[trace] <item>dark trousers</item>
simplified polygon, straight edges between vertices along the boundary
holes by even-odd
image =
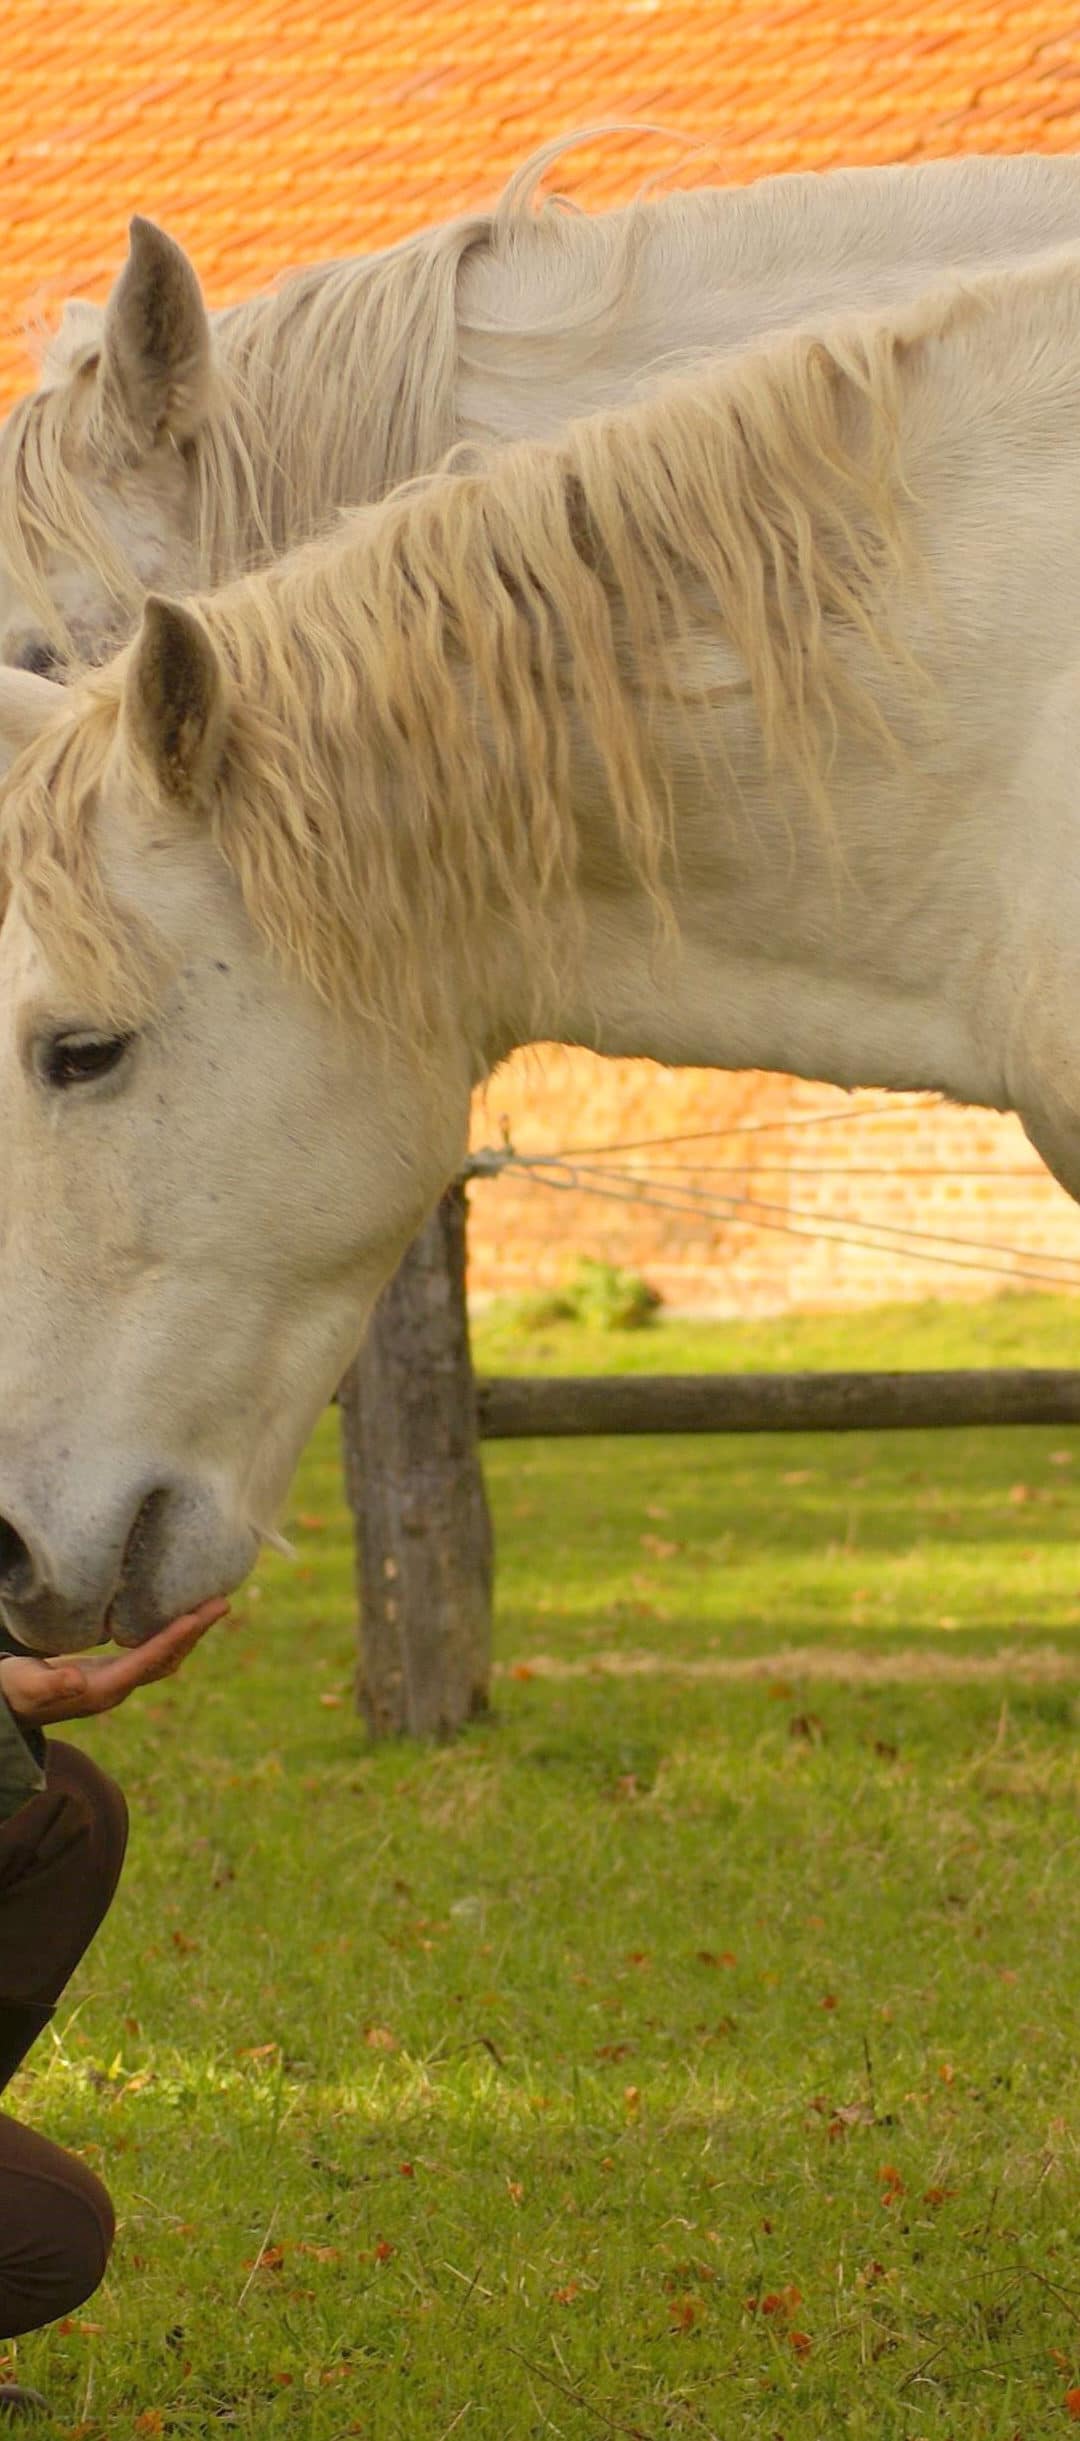
[[[110,1905],[124,1860],[128,1817],[122,1793],[82,1752],[49,1741],[46,1789],[0,1827],[0,2037],[9,2071],[57,2001]],[[83,2303],[101,2281],[116,2226],[109,2197],[97,2177],[75,2157],[0,2112],[0,2339],[10,2338],[53,2321]]]

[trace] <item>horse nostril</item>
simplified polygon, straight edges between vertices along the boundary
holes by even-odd
[[[166,1487],[158,1487],[145,1496],[141,1503],[128,1536],[123,1559],[123,1577],[126,1582],[136,1576],[143,1565],[150,1565],[161,1533],[171,1494]]]
[[[33,1593],[36,1580],[34,1563],[27,1545],[17,1531],[6,1519],[0,1518],[0,1593],[14,1600],[25,1600]]]

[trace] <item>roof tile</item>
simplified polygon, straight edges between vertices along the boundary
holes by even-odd
[[[559,130],[632,113],[663,118],[681,138],[707,140],[687,174],[738,180],[781,169],[975,150],[1080,149],[1080,59],[1056,5],[955,6],[900,0],[889,13],[865,0],[731,0],[721,15],[713,0],[525,0],[511,13],[503,0],[371,0],[360,19],[351,0],[202,0],[71,0],[55,15],[33,0],[8,0],[0,113],[0,401],[26,382],[30,366],[22,329],[70,290],[102,294],[123,255],[125,219],[134,207],[158,217],[190,248],[215,302],[246,292],[305,258],[388,243],[416,226],[485,201],[530,148]],[[560,171],[559,185],[602,206],[630,193],[658,158],[656,147],[622,134],[582,149]]]

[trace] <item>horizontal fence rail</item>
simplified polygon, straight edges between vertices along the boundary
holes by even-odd
[[[477,1425],[481,1439],[672,1433],[729,1433],[919,1429],[965,1426],[1080,1424],[1080,1370],[1063,1368],[1002,1368],[973,1370],[703,1375],[481,1377],[476,1381]]]

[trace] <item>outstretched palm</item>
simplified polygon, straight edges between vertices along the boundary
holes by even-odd
[[[174,1674],[211,1626],[228,1613],[228,1603],[214,1598],[176,1620],[137,1648],[89,1658],[0,1655],[0,1694],[17,1720],[39,1728],[112,1711],[139,1687]]]

